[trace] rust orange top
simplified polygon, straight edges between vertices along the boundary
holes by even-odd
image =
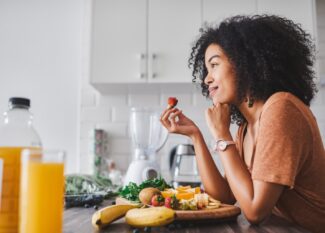
[[[248,168],[251,174],[251,179],[280,184],[286,186],[277,203],[273,212],[314,232],[324,232],[325,228],[325,150],[316,120],[309,108],[305,104],[292,94],[284,92],[278,92],[271,96],[264,105],[259,121],[259,127],[251,164]],[[243,149],[243,141],[246,130],[246,124],[239,127],[237,135],[237,146],[240,155],[244,160]]]

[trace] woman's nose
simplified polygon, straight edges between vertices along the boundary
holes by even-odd
[[[212,79],[211,75],[208,74],[210,73],[208,73],[204,80],[204,83],[207,85],[211,84],[213,81],[213,77]]]

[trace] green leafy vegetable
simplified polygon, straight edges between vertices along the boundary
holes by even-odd
[[[110,180],[104,177],[95,176],[80,174],[70,174],[65,176],[65,195],[74,195],[87,194],[102,193],[107,197],[116,195],[116,191],[117,189],[112,183]]]
[[[120,188],[118,192],[119,196],[120,196],[132,201],[139,201],[139,197],[138,196],[141,190],[148,187],[153,187],[158,189],[162,191],[166,189],[167,188],[171,188],[171,186],[167,184],[165,180],[161,177],[158,178],[147,180],[138,185],[135,183],[131,182],[127,185],[124,187]]]

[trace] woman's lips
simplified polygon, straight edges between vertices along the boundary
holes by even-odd
[[[212,99],[213,96],[216,92],[218,88],[219,87],[211,87],[213,88],[209,88],[209,95]]]

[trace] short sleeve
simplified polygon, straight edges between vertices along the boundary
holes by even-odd
[[[295,179],[302,165],[308,156],[308,152],[312,146],[312,135],[310,127],[307,120],[304,116],[302,111],[293,103],[290,100],[284,99],[282,100],[278,100],[268,105],[266,109],[263,110],[260,120],[255,152],[255,157],[253,162],[252,175],[252,180],[258,180],[285,185],[293,188],[295,183]]]

